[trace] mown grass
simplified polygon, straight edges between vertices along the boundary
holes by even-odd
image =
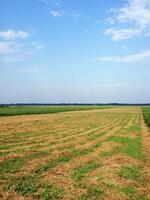
[[[86,164],[86,165],[75,168],[72,173],[72,177],[74,181],[75,182],[77,183],[81,181],[81,179],[85,177],[86,175],[87,174],[97,168],[101,166],[97,163],[93,161],[90,162]]]
[[[8,183],[4,186],[4,190],[7,191],[11,189],[12,189],[17,192],[23,195],[24,196],[28,196],[34,193],[38,190],[39,185],[38,181],[38,179],[39,181],[38,176],[30,175],[26,176],[23,176],[18,178],[14,176],[9,176],[8,179]]]
[[[0,162],[0,185],[8,195],[9,192],[15,191],[14,196],[18,193],[25,199],[57,200],[64,199],[93,200],[106,199],[110,195],[118,192],[120,196],[127,197],[127,199],[138,197],[136,190],[134,193],[134,188],[122,185],[118,186],[120,181],[130,181],[135,183],[135,187],[144,180],[136,177],[142,177],[140,169],[135,169],[133,165],[129,166],[122,162],[125,166],[121,167],[117,164],[118,160],[114,160],[110,158],[110,162],[116,162],[118,167],[117,170],[110,169],[116,179],[109,182],[109,174],[106,173],[109,166],[109,158],[104,158],[97,155],[100,152],[102,144],[112,141],[117,143],[111,151],[103,153],[103,156],[112,156],[116,153],[124,153],[135,158],[141,158],[142,154],[142,149],[140,133],[140,129],[136,123],[132,123],[129,129],[127,127],[126,129],[129,133],[133,131],[140,134],[134,134],[137,138],[121,137],[123,132],[134,115],[134,112],[130,117],[122,112],[119,117],[119,113],[106,112],[97,114],[99,112],[95,112],[78,115],[74,115],[70,118],[70,114],[64,116],[60,114],[53,124],[44,118],[45,122],[49,124],[48,129],[46,128],[38,131],[38,125],[40,128],[40,119],[35,126],[37,131],[38,132],[28,130],[30,128],[26,126],[26,122],[22,122],[23,127],[25,123],[25,128],[23,132],[15,133],[14,129],[12,134],[11,129],[13,123],[19,124],[14,120],[8,124],[8,128],[4,125],[1,140],[0,154],[4,154],[3,161]],[[115,126],[121,127],[119,131],[115,131]],[[116,117],[112,124],[109,122]],[[101,150],[106,150],[104,145]],[[106,165],[106,172],[105,169],[105,159],[107,164]],[[17,130],[17,125],[13,128]],[[78,157],[80,161],[80,165],[78,162]],[[102,125],[106,123],[106,127]],[[110,131],[112,127],[114,131]],[[120,186],[123,190],[120,191]],[[102,122],[104,118],[105,123]],[[96,128],[94,130],[88,130]]]
[[[95,149],[96,149],[101,146],[102,142],[98,142],[96,143],[92,146],[88,148],[81,149],[77,149],[71,148],[70,153],[71,151],[72,157],[78,157],[86,155],[91,153],[95,151]]]
[[[10,176],[9,179],[8,183],[3,187],[4,191],[8,191],[11,189],[15,190],[14,191],[19,193],[25,197],[27,197],[36,193],[37,193],[38,198],[37,199],[48,200],[58,200],[62,199],[63,193],[64,191],[62,187],[61,188],[57,186],[52,185],[48,185],[44,183],[41,183],[40,180],[41,177],[38,175],[27,175],[29,176],[25,176],[17,178],[13,176]],[[35,194],[35,198],[36,200],[36,195]]]
[[[91,141],[96,139],[106,134],[106,132],[94,133],[95,132],[88,134],[88,139],[91,140]]]
[[[105,153],[105,151],[100,153],[100,156],[104,157],[108,157],[120,152],[120,147],[116,146],[118,147],[113,147],[111,151],[106,151]]]
[[[23,115],[40,114],[46,114],[62,112],[73,111],[91,110],[96,109],[101,109],[112,108],[112,106],[12,106],[8,107],[0,107],[0,116],[8,116]]]
[[[51,186],[52,185],[48,186],[50,185],[46,185],[45,184],[44,189],[42,193],[41,198],[43,200],[58,200],[62,199],[64,191],[63,188]]]
[[[150,200],[150,197],[149,197],[145,194],[138,195],[137,188],[133,185],[130,185],[122,187],[120,191],[123,193],[125,193],[127,197],[127,199],[132,200]]]
[[[25,160],[24,158],[16,157],[17,158],[12,158],[5,160],[4,161],[0,163],[0,179],[7,173],[13,173],[17,171],[25,164]]]
[[[72,158],[69,156],[61,156],[53,160],[48,161],[45,163],[37,167],[34,171],[34,173],[39,174],[37,175],[41,174],[46,171],[50,170],[50,169],[55,167],[59,164],[64,163],[70,160]]]
[[[99,200],[101,195],[103,194],[103,190],[100,188],[98,188],[94,186],[90,186],[86,188],[86,192],[83,194],[79,196],[78,200]]]
[[[127,132],[131,133],[129,132],[134,132],[139,133],[141,130],[141,128],[139,124],[135,124],[131,126],[127,129]]]
[[[134,186],[130,185],[129,186],[123,187],[121,188],[121,192],[125,193],[129,198],[131,200],[135,199],[134,196],[135,198],[135,194],[136,190]]]
[[[122,166],[118,174],[119,176],[125,179],[139,180],[141,177],[141,172],[139,168],[135,166]]]
[[[142,148],[141,137],[139,136],[135,138],[126,137],[114,136],[113,136],[108,138],[108,141],[112,141],[117,143],[121,143],[122,145],[123,146],[113,149],[110,153],[109,151],[108,155],[113,155],[115,153],[124,153],[131,157],[138,159],[141,159],[143,154],[142,153]],[[107,153],[106,154],[107,156]]]
[[[40,151],[29,154],[27,157],[29,160],[33,158],[33,159],[38,158],[40,158],[44,156],[49,155],[49,151],[45,151],[47,150],[43,151]]]

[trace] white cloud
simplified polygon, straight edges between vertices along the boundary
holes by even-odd
[[[56,17],[61,17],[63,15],[62,11],[55,10],[51,10],[50,13],[51,16]]]
[[[29,56],[33,55],[37,53],[43,49],[43,46],[37,42],[36,41],[32,42],[27,41],[25,42],[20,41],[16,40],[15,41],[13,40],[17,37],[20,37],[25,38],[26,36],[18,31],[17,33],[20,35],[16,36],[12,34],[11,36],[7,34],[6,35],[1,32],[1,37],[3,37],[3,39],[0,43],[0,61],[3,62],[11,63],[16,62],[22,60],[23,60],[28,56]],[[10,41],[5,41],[8,40]]]
[[[51,16],[56,18],[57,17],[69,17],[74,18],[72,19],[76,21],[76,20],[79,16],[80,18],[80,15],[78,11],[70,9],[65,9],[67,10],[51,10],[50,13]]]
[[[128,4],[118,10],[118,15],[116,16],[116,20],[119,22],[124,23],[135,22],[135,23],[138,27],[145,28],[148,26],[150,26],[150,1],[148,0],[128,0]]]
[[[43,46],[36,42],[33,42],[32,44],[35,50],[39,51],[39,50],[43,49]]]
[[[110,35],[112,36],[112,40],[117,41],[130,38],[135,36],[139,36],[141,32],[141,30],[137,29],[121,29],[109,28],[111,29],[107,29],[105,32],[106,35]]]
[[[143,53],[135,54],[124,56],[109,56],[103,57],[99,57],[95,60],[103,61],[120,62],[129,63],[133,63],[145,61],[146,63],[146,61],[150,61],[150,50],[146,50],[148,51],[144,51]]]
[[[12,46],[14,44],[11,42],[0,42],[0,53],[10,53],[14,52],[14,50]]]
[[[8,46],[7,48],[7,42],[3,42],[6,43],[6,45],[2,46],[0,42],[0,54],[5,53],[5,55],[1,56],[0,61],[7,63],[12,63],[17,62],[23,60],[28,56],[34,55],[36,54],[43,49],[43,45],[42,47],[39,43],[36,42],[28,43],[24,44],[26,45],[22,44],[12,43],[9,44],[8,42]],[[9,46],[10,45],[12,46]]]
[[[18,38],[20,39],[24,39],[28,37],[29,35],[30,34],[26,32],[21,30],[17,31],[13,30],[9,30],[5,31],[0,31],[0,38],[4,39],[5,40],[14,40]]]
[[[44,47],[37,42],[31,42],[33,43],[26,45],[29,47],[25,50],[27,51],[24,51],[24,57],[27,55],[32,55],[37,53],[43,49]]]
[[[116,40],[121,40],[131,38],[137,36],[146,35],[150,35],[150,0],[127,0],[127,5],[126,3],[123,7],[115,9],[111,9],[111,12],[113,12],[113,16],[112,19],[113,23],[109,23],[111,24],[119,26],[119,28],[110,28],[105,31],[105,35],[106,34],[112,35],[112,39],[118,41]],[[123,28],[121,28],[121,25],[123,25]],[[126,29],[125,27],[126,25]]]

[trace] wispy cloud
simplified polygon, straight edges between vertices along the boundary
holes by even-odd
[[[23,49],[23,53],[24,57],[28,55],[32,55],[37,53],[43,49],[44,47],[37,42],[31,42],[33,43],[28,43],[28,45],[25,45],[25,48],[26,50]]]
[[[5,40],[14,40],[18,38],[20,39],[24,39],[28,37],[29,35],[29,33],[21,30],[17,31],[13,30],[9,29],[11,30],[4,31],[0,31],[0,38],[1,38]]]
[[[23,60],[23,57],[20,55],[9,55],[7,56],[3,56],[1,59],[2,62],[7,63],[15,63],[15,62]]]
[[[68,8],[68,5],[66,8],[65,3],[67,1],[63,0],[41,0],[49,9],[50,10],[49,12],[51,17],[55,18],[66,17],[71,18],[76,21],[77,18],[81,16],[79,12],[77,10],[70,8]]]
[[[111,9],[111,14],[113,14],[110,24],[114,26],[113,27],[106,30],[105,33],[105,34],[113,36],[112,37],[112,39],[116,41],[130,38],[144,35],[145,36],[150,35],[150,1],[148,0],[128,0],[126,4],[123,7],[115,9]],[[126,28],[122,28],[121,26],[125,27],[126,25]],[[116,28],[116,26],[118,27],[120,28]]]
[[[41,0],[44,4],[48,5],[52,5],[60,8],[61,6],[62,8],[62,0]]]
[[[63,12],[58,10],[51,10],[50,13],[51,16],[54,17],[59,17],[63,16]]]
[[[62,10],[52,10],[50,11],[50,15],[53,17],[70,17],[76,20],[79,16],[80,18],[80,15],[78,11],[70,9],[66,9]]]
[[[20,61],[25,59],[25,57],[38,53],[43,47],[42,45],[37,42],[34,41],[32,42],[28,40],[27,39],[29,35],[30,34],[24,31],[19,31],[9,30],[7,31],[0,31],[0,35],[1,39],[0,44],[0,61],[10,63]],[[25,42],[19,40],[22,39],[26,39]]]
[[[6,53],[1,56],[0,61],[4,62],[11,63],[17,62],[23,60],[28,56],[34,55],[38,53],[39,53],[39,50],[40,52],[42,48],[43,50],[43,46],[40,45],[36,42],[32,42],[34,43],[28,43],[25,45],[22,44],[18,45],[15,43],[16,44],[12,44],[11,49],[3,49],[3,53],[4,51],[5,50]],[[0,52],[1,54],[1,50]]]
[[[78,18],[79,17],[81,16],[78,11],[70,9],[65,9],[63,10],[52,10],[50,11],[50,15],[55,18],[60,17],[67,17],[73,19],[75,22]]]
[[[131,29],[133,28],[129,29],[130,28],[123,29],[109,28],[111,29],[107,29],[105,32],[106,35],[110,35],[112,36],[112,40],[117,41],[130,38],[136,36],[140,36],[141,32],[141,30],[139,29]]]
[[[14,52],[13,45],[15,43],[9,42],[0,42],[0,53],[7,54],[5,53],[10,53]]]
[[[150,61],[150,50],[148,50],[141,53],[135,54],[134,54],[123,56],[109,56],[103,57],[99,57],[95,60],[101,61],[105,61],[116,62],[133,63],[142,62]]]

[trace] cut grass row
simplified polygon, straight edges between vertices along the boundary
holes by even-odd
[[[67,156],[67,157],[62,156],[57,158],[58,159],[51,160],[42,165],[41,165],[36,169],[35,169],[34,173],[39,174],[40,174],[56,166],[60,163],[63,163],[68,161],[73,157],[71,156],[75,157],[73,158],[83,156],[93,152],[93,151],[101,145],[101,142],[100,142],[95,143],[95,144],[88,148],[80,149],[71,149],[71,155]],[[9,159],[1,163],[1,167],[0,171],[2,175],[3,174],[10,172],[15,172],[18,168],[15,166],[19,166],[19,169],[25,163],[24,159],[16,158],[14,159]],[[46,154],[42,152],[43,153],[38,152],[40,153],[36,155],[28,156],[28,159],[33,158],[39,157],[43,155],[47,155],[47,152]],[[93,138],[92,139],[92,140],[97,138],[101,136],[106,133],[102,133],[95,136],[97,137]],[[13,164],[13,168],[11,167]]]
[[[8,107],[0,107],[0,116],[8,116],[23,115],[40,114],[48,114],[61,112],[74,111],[90,110],[97,109],[101,109],[112,108],[112,106],[12,106]]]
[[[68,145],[73,147],[74,145],[79,143],[80,142],[82,137],[87,137],[87,140],[91,141],[97,139],[105,134],[105,132],[110,130],[111,129],[111,125],[116,123],[116,120],[111,121],[109,119],[107,122],[98,124],[97,128],[91,127],[86,131],[79,131],[79,133],[77,129],[64,130],[68,132],[65,135],[65,137],[63,132],[58,133],[64,136],[48,142],[47,142],[51,137],[49,131],[46,135],[44,132],[35,133],[29,133],[31,134],[25,133],[20,135],[20,134],[17,135],[17,139],[14,134],[14,138],[13,143],[8,140],[12,141],[12,137],[9,139],[10,135],[7,134],[3,136],[7,142],[5,145],[0,146],[0,155],[3,156],[8,155],[11,151],[11,154],[15,153],[25,153],[26,150],[30,152],[31,149],[38,150],[42,148],[42,152],[44,147],[45,150],[53,150],[56,148],[59,150],[64,150],[69,148]],[[57,131],[56,133],[53,133],[53,135],[57,135]],[[86,141],[83,143],[81,142],[82,145],[88,141]],[[26,140],[26,135],[28,136]]]
[[[52,168],[56,166],[60,163],[69,161],[72,157],[78,157],[86,155],[92,152],[102,144],[100,142],[96,142],[95,144],[88,148],[80,149],[71,149],[71,156],[63,157],[58,157],[57,159],[51,160],[50,161],[45,163],[37,168],[34,173],[38,173],[39,174]],[[1,167],[0,170],[2,176],[2,174],[4,175],[7,173],[12,173],[16,172],[19,168],[25,164],[25,159],[18,158],[14,158],[12,159],[8,159],[1,163]],[[45,155],[47,156],[47,152],[42,152],[44,151],[37,153],[37,155],[30,155],[26,158],[28,159],[32,159],[37,157],[38,158]],[[89,141],[99,138],[97,137],[100,137],[102,136],[106,133],[104,132],[96,134],[93,133],[92,139],[90,136]],[[89,138],[88,134],[87,135]],[[12,166],[14,167],[11,167]],[[18,166],[20,167],[17,167]]]

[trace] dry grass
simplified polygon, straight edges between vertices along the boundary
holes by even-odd
[[[137,107],[121,107],[119,108],[114,108],[98,110],[67,112],[50,115],[15,116],[13,117],[1,117],[0,126],[0,199],[28,200],[33,199],[37,199],[47,200],[51,199],[76,200],[86,200],[102,199],[119,200],[134,199],[145,200],[150,198],[150,161],[149,157],[150,153],[150,137],[142,118],[141,109]]]

